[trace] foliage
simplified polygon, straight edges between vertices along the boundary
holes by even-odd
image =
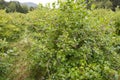
[[[0,9],[5,9],[5,6],[6,4],[4,0],[0,0]]]
[[[89,2],[88,7],[89,10],[90,8],[90,6],[95,5],[96,5],[97,10],[99,8],[111,9],[113,11],[117,11],[114,9],[120,6],[120,0],[92,0],[92,2]],[[88,1],[90,0],[86,0]]]
[[[28,12],[32,7],[32,10],[36,9],[33,7],[32,6],[29,10],[29,7],[25,5],[21,5],[21,3],[17,1],[13,1],[7,2],[3,0],[0,0],[0,9],[5,9],[7,13],[17,12],[22,13],[28,13]]]
[[[112,9],[114,11],[116,10],[114,9],[118,6],[120,6],[120,0],[109,0],[111,1],[113,6]]]
[[[58,9],[54,4],[52,9],[48,7],[43,7],[41,6],[37,9],[27,14],[13,13],[8,14],[4,11],[0,11],[0,65],[0,72],[1,70],[0,79],[3,80],[109,80],[119,80],[120,78],[120,41],[119,29],[120,23],[119,16],[119,12],[112,12],[111,10],[103,9],[94,10],[94,9],[90,10],[86,9],[86,4],[82,0],[78,0],[78,2],[74,2],[74,0],[66,0],[68,1],[58,3]]]

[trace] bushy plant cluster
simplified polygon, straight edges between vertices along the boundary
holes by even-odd
[[[0,16],[0,80],[119,80],[120,78],[120,27],[119,12],[113,12],[109,10],[102,9],[94,10],[90,10],[86,9],[86,4],[80,0],[77,2],[70,0],[66,1],[68,2],[59,2],[59,8],[53,8],[43,7],[45,8],[40,7],[37,9],[27,14],[23,14],[15,13],[7,14],[3,11],[0,11],[1,15]]]

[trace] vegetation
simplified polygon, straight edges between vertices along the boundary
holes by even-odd
[[[96,5],[97,10],[99,8],[112,9],[114,11],[116,10],[114,9],[120,6],[120,0],[86,0],[88,4],[88,9],[91,5],[95,4],[93,5]]]
[[[26,5],[25,4],[23,5],[19,2],[18,1],[14,1],[6,2],[4,0],[0,0],[0,9],[6,9],[7,14],[8,13],[15,12],[23,13],[27,13],[32,10],[36,8],[33,7],[30,7],[30,8]],[[32,9],[31,10],[31,8],[32,8]]]
[[[28,13],[30,11],[35,9],[35,7],[30,7],[26,5],[22,5],[21,3],[17,1],[13,1],[7,2],[4,0],[0,0],[0,9],[6,9],[6,12],[9,13],[13,12]],[[97,7],[94,7],[98,9],[99,8],[112,9],[114,11],[116,10],[114,9],[120,6],[120,0],[85,0],[83,1],[87,3],[87,8],[90,9],[93,4]],[[77,2],[79,2],[79,0],[74,0]]]
[[[95,9],[94,5],[89,9],[86,8],[88,5],[81,0],[74,2],[74,0],[69,0],[65,2],[58,2],[59,8],[57,8],[54,4],[52,9],[48,7],[44,7],[41,5],[35,10],[25,14],[15,12],[13,13],[6,13],[5,10],[0,10],[0,80],[120,80],[120,18],[119,20],[120,13],[119,8],[115,13],[109,9]]]

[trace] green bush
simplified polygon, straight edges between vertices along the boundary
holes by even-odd
[[[19,22],[22,22],[18,19],[21,18],[22,18],[22,14],[14,16],[12,16],[8,14],[7,14],[3,11],[1,11],[0,14],[3,14],[1,15],[0,16],[0,36],[1,34],[0,38],[3,39],[5,39],[10,42],[11,41],[15,41],[19,39],[21,35],[22,32],[24,32],[23,24]],[[14,13],[13,15],[15,15]]]
[[[36,30],[34,32],[40,35],[36,38],[34,39],[38,39],[34,46],[33,47],[30,53],[30,55],[33,61],[32,64],[33,64],[32,69],[33,74],[35,74],[34,77],[38,80],[38,79],[55,80],[59,80],[63,79],[67,80],[89,80],[87,79],[94,80],[116,80],[118,79],[120,66],[119,64],[120,56],[116,50],[116,47],[113,45],[120,41],[118,37],[115,34],[115,29],[114,24],[115,23],[111,22],[113,14],[111,11],[102,10],[97,12],[93,11],[93,12],[90,11],[85,9],[84,4],[79,5],[79,3],[68,2],[62,3],[60,7],[57,11],[55,10],[46,11],[46,13],[44,13],[44,17],[40,19],[40,23],[36,23],[36,21],[35,20],[36,25],[34,26]],[[39,13],[39,9],[38,12],[36,12],[39,17],[43,13]],[[104,11],[105,16],[102,11]],[[110,13],[109,15],[107,14]]]

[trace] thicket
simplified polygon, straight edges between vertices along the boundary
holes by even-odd
[[[27,14],[13,13],[6,14],[4,10],[0,10],[0,80],[119,80],[120,78],[120,21],[119,17],[120,15],[120,11],[112,12],[111,10],[103,9],[99,9],[95,10],[92,7],[91,10],[86,9],[86,4],[80,0],[74,4],[74,1],[59,2],[59,8],[54,8],[50,9],[49,7],[41,7]]]

